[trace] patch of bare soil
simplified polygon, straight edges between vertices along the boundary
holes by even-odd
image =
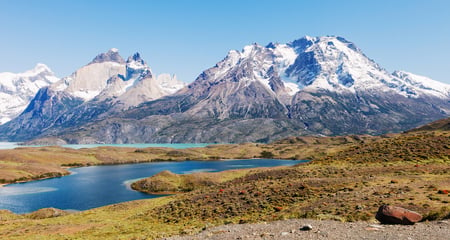
[[[423,240],[427,239],[440,240],[448,240],[450,235],[450,222],[446,220],[442,221],[424,222],[413,225],[381,225],[377,223],[363,222],[343,222],[327,220],[293,219],[267,223],[247,224],[236,224],[224,225],[207,229],[198,234],[194,235],[174,236],[166,240],[183,240],[206,239],[212,240],[243,239],[306,239],[349,240],[353,239],[358,240],[364,239],[369,240]],[[310,230],[299,230],[308,224],[313,228]]]

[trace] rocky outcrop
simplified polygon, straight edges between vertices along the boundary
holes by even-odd
[[[35,219],[39,219],[52,218],[66,215],[69,213],[67,212],[59,209],[53,208],[44,208],[25,215],[28,218]]]
[[[411,225],[415,223],[420,221],[422,219],[422,215],[416,212],[403,208],[395,206],[383,205],[378,209],[378,211],[375,218],[383,224],[394,224]]]

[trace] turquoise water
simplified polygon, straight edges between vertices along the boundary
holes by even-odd
[[[142,144],[74,144],[60,145],[63,147],[71,148],[75,149],[86,148],[90,148],[106,146],[121,147],[139,148],[158,147],[166,147],[178,149],[181,149],[197,147],[205,147],[209,145],[213,145],[210,143],[187,143],[165,144],[150,144],[144,143]],[[19,147],[41,147],[44,145],[19,145],[19,143],[15,142],[0,142],[0,149],[13,149]]]
[[[288,166],[300,163],[306,161],[298,160],[251,159],[247,160],[207,161],[161,162],[134,164],[86,167],[70,169],[72,174],[68,176],[25,183],[15,184],[8,185],[4,187],[0,187],[0,209],[7,209],[17,213],[28,213],[42,208],[53,207],[66,210],[85,210],[106,205],[127,201],[140,199],[160,197],[159,195],[151,195],[131,190],[129,186],[132,182],[142,178],[148,177],[165,170],[169,170],[175,173],[183,174],[197,172],[214,172],[233,169],[280,166]]]
[[[11,142],[0,142],[0,149],[13,149],[19,146],[17,144],[19,143]]]

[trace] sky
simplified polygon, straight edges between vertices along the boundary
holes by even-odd
[[[98,54],[117,47],[124,59],[138,51],[155,74],[166,73],[176,74],[179,80],[191,83],[201,72],[214,65],[225,57],[230,49],[242,50],[245,45],[255,43],[266,45],[270,42],[286,43],[305,36],[341,36],[354,43],[370,58],[389,71],[404,70],[450,84],[450,1],[444,0],[290,0],[229,0],[223,1],[176,0],[0,0],[0,72],[22,72],[32,68],[38,63],[45,63],[60,77],[66,76],[88,63]]]

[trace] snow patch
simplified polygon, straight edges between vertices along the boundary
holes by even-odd
[[[422,93],[431,95],[435,96],[439,98],[450,98],[450,85],[440,82],[431,79],[427,77],[411,73],[404,71],[395,71],[392,75],[404,81],[403,82],[404,86],[408,87]]]
[[[300,91],[299,85],[295,83],[289,82],[284,82],[284,84],[286,88],[289,95],[292,96],[296,94],[296,93]]]
[[[0,73],[0,124],[7,122],[19,115],[23,111],[34,96],[38,92],[40,88],[48,86],[53,83],[57,82],[59,80],[50,69],[45,64],[39,63],[32,69],[21,73],[12,73],[8,72],[4,73]]]

